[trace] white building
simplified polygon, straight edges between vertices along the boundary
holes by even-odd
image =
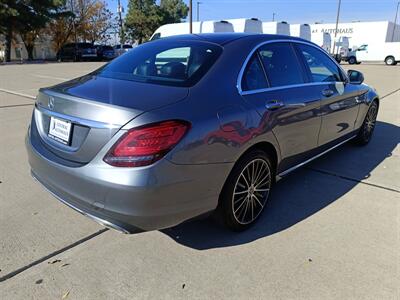
[[[364,44],[381,44],[387,42],[400,42],[400,25],[398,24],[395,26],[393,22],[387,21],[380,21],[378,22],[363,22],[341,23],[338,24],[337,38],[345,36],[349,37],[349,44],[351,48],[358,47]],[[310,24],[312,38],[314,34],[320,36],[323,32],[327,32],[331,34],[332,42],[334,42],[336,23],[323,23],[321,24]]]

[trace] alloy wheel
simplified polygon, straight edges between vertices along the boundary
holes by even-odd
[[[271,185],[271,172],[268,162],[260,158],[257,158],[248,163],[242,171],[237,179],[233,193],[232,200],[233,215],[237,222],[243,225],[253,222],[259,215],[262,211],[268,198]]]
[[[376,104],[372,104],[367,114],[365,122],[365,132],[367,135],[371,135],[375,127],[377,115],[377,111],[378,112]]]

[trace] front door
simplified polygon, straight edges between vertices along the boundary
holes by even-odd
[[[355,123],[357,118],[359,106],[359,100],[360,92],[358,87],[347,83],[346,78],[339,67],[327,54],[313,46],[297,43],[296,45],[299,55],[303,57],[304,63],[307,67],[310,78],[315,84],[318,89],[321,102],[321,114],[322,118],[321,129],[319,134],[318,145],[322,146],[328,143],[351,135],[355,129]]]
[[[258,127],[254,132],[261,133],[271,129],[278,141],[280,148],[282,160],[278,172],[281,172],[305,160],[311,156],[313,151],[318,145],[318,135],[321,123],[321,118],[319,114],[320,106],[320,98],[316,87],[307,83],[308,79],[304,67],[300,62],[292,45],[286,42],[277,42],[263,45],[254,54],[245,71],[242,82],[243,95],[244,99],[253,104],[262,118]]]

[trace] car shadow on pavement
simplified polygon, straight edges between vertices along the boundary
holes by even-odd
[[[219,225],[210,218],[190,221],[161,231],[177,242],[185,246],[199,250],[239,245],[251,242],[274,234],[289,228],[313,215],[340,198],[358,184],[357,180],[368,178],[370,174],[382,161],[391,156],[392,152],[400,141],[400,127],[384,122],[377,122],[373,138],[367,146],[359,147],[349,143],[331,152],[323,159],[328,160],[336,166],[342,165],[352,169],[352,180],[340,178],[340,174],[322,174],[318,171],[318,159],[310,166],[300,169],[276,184],[264,212],[255,225],[246,231],[238,233],[232,232]]]

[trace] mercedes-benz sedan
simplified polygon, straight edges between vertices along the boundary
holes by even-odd
[[[363,83],[363,75],[356,71],[346,72],[321,48],[305,40],[286,36],[236,34],[182,35],[163,39],[139,46],[90,74],[52,87],[41,89],[38,95],[26,141],[32,175],[54,196],[76,210],[104,225],[125,232],[165,228],[212,211],[232,230],[244,230],[258,219],[268,200],[271,188],[276,180],[332,149],[352,139],[359,144],[368,144],[373,132],[379,105],[378,97],[374,90]]]

